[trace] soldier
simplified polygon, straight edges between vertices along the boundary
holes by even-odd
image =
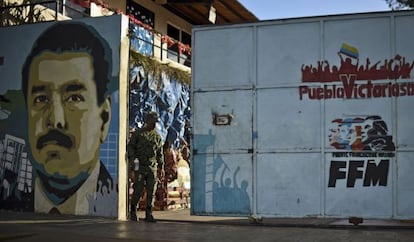
[[[134,132],[128,145],[128,152],[129,162],[133,161],[135,165],[134,164],[135,177],[134,186],[133,184],[134,191],[131,199],[130,210],[130,220],[137,221],[136,210],[137,204],[142,194],[144,187],[146,188],[147,198],[145,214],[145,221],[150,222],[156,222],[152,214],[152,209],[154,202],[154,197],[156,190],[158,181],[157,176],[160,172],[160,177],[164,177],[164,169],[163,146],[161,138],[155,129],[158,118],[158,114],[154,112],[147,113],[145,120],[145,127]]]

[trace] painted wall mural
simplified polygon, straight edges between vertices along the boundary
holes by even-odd
[[[197,205],[194,209],[195,214],[206,212],[213,214],[218,214],[249,215],[252,211],[252,189],[250,169],[251,169],[251,161],[252,157],[241,154],[234,155],[228,154],[206,154],[206,152],[214,146],[217,136],[210,131],[206,134],[196,134],[194,140],[198,143],[194,144],[197,149],[193,159],[193,176],[197,178],[192,181],[192,186],[196,192],[192,198]]]
[[[355,117],[340,118],[332,121],[332,127],[328,136],[330,145],[339,151],[331,152],[331,162],[330,166],[328,187],[335,187],[338,179],[347,179],[346,187],[354,187],[357,179],[363,179],[363,186],[366,187],[379,185],[380,186],[387,186],[390,162],[391,158],[395,157],[395,146],[389,133],[386,122],[379,116],[371,116],[363,117],[359,116]]]
[[[250,198],[248,192],[249,187],[249,183],[246,178],[239,182],[240,165],[233,169],[229,167],[220,154],[218,154],[214,159],[213,164],[215,181],[214,181],[212,190],[213,196],[213,205],[212,212],[217,213],[249,214],[251,211],[250,202]],[[214,167],[214,165],[219,167]]]
[[[394,151],[395,147],[392,140],[392,136],[389,134],[388,127],[384,120],[379,116],[367,116],[365,117],[360,116],[356,117],[351,117],[335,119],[331,122],[336,126],[330,129],[329,139],[330,145],[339,150],[366,151]]]
[[[21,48],[10,48],[3,40],[0,46],[0,55],[4,56],[4,64],[0,66],[1,88],[1,116],[0,175],[1,185],[0,208],[7,209],[29,211],[44,213],[58,213],[82,215],[98,215],[116,217],[118,200],[117,171],[119,109],[118,92],[119,55],[114,49],[118,50],[120,37],[110,36],[106,28],[112,30],[113,35],[120,34],[120,16],[80,21],[65,21],[54,23],[41,23],[29,26],[21,26],[3,30],[1,35],[6,37],[8,43],[21,43]],[[31,34],[26,34],[29,27]]]
[[[391,58],[374,62],[367,57],[364,63],[360,63],[360,54],[357,48],[344,42],[337,53],[340,62],[340,66],[332,65],[326,60],[318,61],[316,66],[310,65],[302,65],[301,69],[302,75],[302,83],[320,83],[324,86],[300,85],[299,92],[299,100],[326,100],[339,99],[346,100],[350,99],[359,100],[378,98],[387,98],[409,96],[414,96],[414,83],[410,80],[414,62],[399,54]],[[381,114],[375,115],[344,115],[331,121],[331,126],[328,131],[328,144],[337,151],[329,153],[330,165],[328,187],[336,187],[338,180],[346,179],[346,187],[355,187],[356,181],[361,178],[363,187],[376,186],[387,186],[391,161],[395,156],[395,145],[386,121],[382,119]],[[364,112],[359,109],[354,112]]]
[[[344,43],[339,50],[338,55],[340,62],[340,66],[332,65],[326,60],[318,61],[316,66],[310,65],[302,65],[302,83],[316,83],[314,82],[327,83],[322,87],[313,87],[306,85],[299,86],[299,96],[300,100],[307,99],[313,100],[328,99],[355,99],[378,98],[408,96],[414,96],[414,83],[410,82],[392,82],[397,80],[410,79],[412,70],[414,66],[414,61],[407,60],[405,57],[398,54],[394,57],[383,61],[377,61],[374,63],[367,57],[364,64],[359,63],[359,50],[351,45]],[[388,80],[391,82],[377,82],[382,80]],[[356,82],[362,80],[365,82]]]

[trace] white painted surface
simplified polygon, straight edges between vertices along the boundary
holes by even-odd
[[[214,181],[220,174],[219,164],[229,166],[229,174],[240,166],[237,179],[247,181],[251,190],[249,197],[252,206],[248,214],[267,217],[339,217],[360,216],[368,218],[414,218],[413,160],[414,148],[414,114],[410,110],[414,103],[414,89],[414,70],[410,69],[411,77],[384,78],[374,79],[381,65],[393,60],[392,68],[403,58],[408,65],[414,64],[413,32],[408,30],[414,21],[414,11],[406,12],[363,14],[268,21],[227,26],[197,27],[193,29],[192,144],[193,153],[192,180],[192,208],[194,213],[215,215],[234,214],[228,207],[215,204]],[[317,67],[319,61],[327,61],[331,72],[344,66],[338,53],[344,43],[356,48],[358,52],[358,67],[366,67],[369,58],[369,69],[378,63],[374,72],[342,72],[343,76],[325,83],[321,78],[314,82],[305,82],[301,67]],[[230,125],[213,125],[213,113],[230,114],[234,117]],[[334,146],[332,133],[337,129],[344,145]],[[318,98],[311,98],[310,93],[300,93],[303,86],[320,93]],[[324,89],[345,93],[351,97],[332,97]],[[399,88],[401,96],[391,95],[392,87]],[[368,144],[358,147],[359,136]],[[239,212],[240,217],[247,214]]]

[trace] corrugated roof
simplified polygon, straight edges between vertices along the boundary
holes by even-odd
[[[189,22],[194,25],[199,25],[212,24],[209,20],[209,13],[211,4],[216,10],[216,24],[242,23],[245,22],[255,22],[259,20],[256,16],[243,6],[239,1],[235,0],[157,0],[154,2],[157,2],[164,6],[165,8]]]

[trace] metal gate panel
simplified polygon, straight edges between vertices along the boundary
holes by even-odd
[[[301,65],[305,63],[309,63],[320,59],[321,38],[320,31],[320,25],[319,21],[316,20],[305,23],[291,23],[284,25],[265,25],[257,27],[257,83],[258,87],[263,87],[287,84],[289,85],[296,84],[300,81]]]
[[[321,214],[321,188],[323,173],[321,166],[321,162],[322,158],[320,153],[295,153],[276,153],[258,154],[257,159],[257,172],[258,176],[257,181],[257,210],[258,214],[263,216],[290,217],[317,216]]]
[[[414,200],[413,174],[414,168],[414,138],[413,140],[414,132],[414,113],[411,111],[414,104],[413,97],[400,97],[397,101],[397,126],[396,124],[398,154],[397,155],[397,180],[396,178],[397,186],[397,206],[396,210],[397,216],[407,217],[410,218],[414,217],[414,206],[413,208]],[[414,90],[414,83],[413,88]]]
[[[326,101],[325,106],[325,147],[326,152],[325,159],[325,216],[356,216],[384,218],[392,217],[393,205],[393,192],[395,161],[394,155],[395,147],[392,140],[395,135],[393,131],[393,99],[383,98],[368,102],[364,99],[338,99]],[[375,142],[369,142],[370,136],[377,126],[381,126],[383,137],[375,137],[387,139],[390,145],[389,149],[377,146],[370,149],[369,144],[374,146]],[[360,138],[360,147],[356,147]]]
[[[286,152],[320,151],[321,143],[321,105],[319,101],[311,102],[303,102],[297,98],[297,87],[283,87],[279,88],[269,88],[257,90],[257,146],[258,152],[273,152],[277,151]]]
[[[414,206],[413,208],[414,200],[414,195],[413,197],[414,191],[413,181],[414,161],[413,163],[414,152],[412,151],[410,152],[399,152],[397,156],[397,161],[396,163],[398,167],[397,172],[397,187],[396,191],[397,197],[397,204],[396,213],[397,217],[406,218],[414,218]]]
[[[235,90],[229,91],[219,90],[204,92],[197,92],[193,93],[194,100],[193,117],[193,160],[192,169],[193,173],[192,186],[192,212],[199,215],[208,214],[228,214],[240,216],[251,214],[253,182],[252,177],[252,100],[252,90]]]
[[[193,171],[193,177],[197,179],[192,179],[192,190],[196,192],[192,196],[192,213],[198,215],[204,215],[208,214],[215,215],[221,215],[225,214],[241,216],[246,216],[251,214],[252,206],[252,160],[251,154],[227,154],[211,153],[207,154],[194,154],[192,167]]]
[[[252,72],[250,67],[253,66],[253,41],[252,28],[244,28],[240,27],[235,29],[220,29],[214,32],[208,31],[198,31],[194,38],[193,44],[194,56],[192,67],[193,80],[192,81],[192,89],[199,90],[212,87],[217,88],[241,86],[251,86],[252,80]],[[228,64],[237,61],[237,65],[230,65]]]
[[[195,135],[206,135],[214,139],[206,141],[202,136],[197,136],[197,139],[194,139],[193,149],[197,152],[218,153],[227,153],[231,152],[238,153],[246,153],[252,149],[252,90],[236,90],[234,91],[218,91],[200,92],[194,93],[194,104],[193,113],[194,129],[193,131]],[[213,142],[207,146],[205,142]]]
[[[332,158],[332,154],[327,153],[325,159],[327,161],[325,167],[326,175],[325,186],[325,215],[334,217],[361,216],[367,218],[371,217],[376,218],[388,218],[392,217],[393,205],[393,191],[392,172],[394,168],[394,159],[390,159],[388,173],[388,180],[385,185],[373,184],[368,185],[364,183],[370,168],[367,168],[367,162],[378,164],[382,158],[377,157],[373,158],[360,158],[362,157],[352,158],[348,157],[344,159],[338,158]],[[344,178],[333,180],[334,175],[329,173],[332,165],[331,160],[343,162],[344,166],[337,171],[345,175]],[[350,162],[360,162],[361,165],[354,171]],[[354,180],[354,174],[361,174]],[[329,187],[330,179],[333,184]]]
[[[414,218],[414,189],[413,185],[414,181],[413,177],[414,165],[413,156],[414,158],[414,113],[412,110],[414,103],[413,97],[405,96],[407,97],[399,97],[397,100],[396,132],[398,153],[396,159],[397,170],[396,172],[397,176],[396,180],[397,184],[396,189],[396,216],[404,218]],[[414,21],[414,16],[406,15],[408,16],[395,17],[396,26],[395,31],[396,53],[404,53],[411,62],[414,58],[414,50],[412,42],[414,38],[414,32],[406,30],[412,28]],[[411,80],[405,80],[404,82],[412,81],[410,82],[413,83],[413,71],[411,71]],[[414,88],[414,83],[413,86],[411,90]]]
[[[397,115],[398,119],[396,119],[397,133],[397,140],[398,148],[402,150],[410,151],[414,151],[414,114],[413,110],[414,102],[414,97],[400,97],[397,101]],[[412,91],[414,94],[414,84],[412,81],[411,86]]]
[[[376,61],[378,61],[390,58],[392,54],[391,44],[392,38],[390,38],[391,34],[391,18],[382,16],[369,18],[360,16],[361,17],[355,16],[348,19],[337,19],[327,20],[323,22],[323,35],[324,33],[323,46],[324,60],[329,60],[331,70],[335,64],[338,68],[340,64],[340,58],[338,51],[343,43],[356,47],[359,52],[359,64],[365,66],[366,62],[366,57],[370,58],[372,67]]]
[[[414,20],[414,16],[412,15],[409,15],[405,16],[399,16],[395,18],[395,52],[398,53],[403,53],[407,57],[406,58],[410,57],[414,57],[414,49],[412,43],[413,38],[414,40],[414,32],[412,31],[406,31],[411,28],[412,28]],[[409,61],[408,59],[406,60]]]

